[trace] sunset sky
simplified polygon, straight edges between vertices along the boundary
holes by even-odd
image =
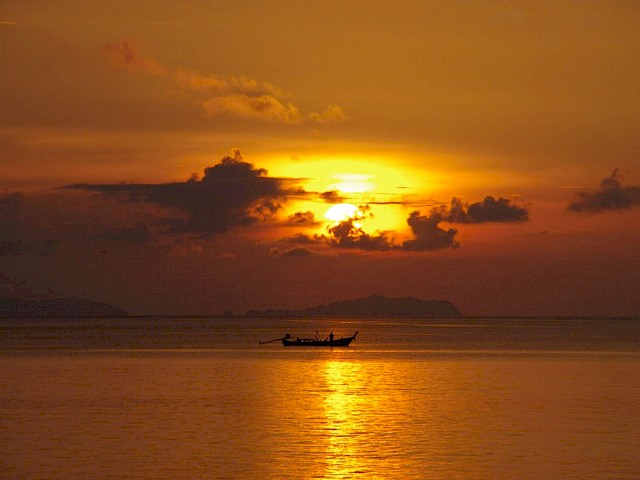
[[[592,1],[275,1],[61,0],[53,1],[0,1],[0,288],[3,295],[80,297],[112,303],[134,314],[202,314],[272,308],[300,308],[374,294],[450,300],[464,315],[639,315],[640,309],[640,3],[632,0]]]

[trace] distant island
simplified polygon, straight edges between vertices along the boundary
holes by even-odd
[[[51,299],[28,299],[12,297],[0,297],[0,318],[50,317],[119,317],[126,316],[127,312],[115,306],[105,303],[82,299],[67,298]]]
[[[245,313],[249,316],[268,317],[305,317],[328,316],[350,317],[371,316],[378,316],[382,317],[393,316],[425,317],[438,318],[453,318],[458,317],[462,315],[451,302],[444,300],[420,300],[412,297],[390,298],[378,295],[373,295],[368,297],[335,302],[327,306],[323,305],[299,310],[282,310],[270,309],[262,311],[252,310]]]

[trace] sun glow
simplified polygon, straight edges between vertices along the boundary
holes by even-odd
[[[402,193],[407,189],[415,188],[418,177],[412,169],[404,168],[390,157],[384,157],[373,155],[356,155],[349,157],[344,157],[318,154],[296,159],[286,158],[269,158],[266,163],[271,175],[293,178],[300,178],[303,182],[305,190],[321,192],[332,190],[344,193],[363,194],[374,194],[378,192],[393,193]]]
[[[309,228],[314,228],[320,233],[328,227],[350,219],[354,219],[354,227],[364,229],[367,233],[379,231],[399,231],[406,230],[407,210],[413,208],[412,203],[425,194],[425,185],[433,186],[433,179],[425,177],[424,171],[417,171],[409,165],[401,164],[392,156],[382,156],[373,154],[355,154],[349,157],[326,155],[310,155],[300,158],[270,158],[268,164],[269,174],[280,177],[298,179],[306,195],[298,198],[288,204],[286,215],[290,215],[296,212],[308,212],[317,220],[324,220],[328,223],[317,222]]]
[[[363,193],[375,190],[376,186],[371,180],[373,175],[363,174],[344,173],[346,174],[337,174],[333,176],[340,182],[329,185],[327,190],[335,190],[344,193]]]
[[[324,215],[326,219],[330,220],[336,223],[338,223],[348,219],[356,216],[360,213],[358,207],[352,204],[346,203],[340,203],[332,206],[326,211]]]

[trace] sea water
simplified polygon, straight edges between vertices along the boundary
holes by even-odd
[[[129,318],[125,319],[44,319],[0,320],[0,479],[329,479],[345,478],[390,479],[640,479],[640,319],[378,319]],[[360,333],[349,348],[285,348],[280,343],[258,344],[285,335],[326,337],[331,329],[337,337]]]

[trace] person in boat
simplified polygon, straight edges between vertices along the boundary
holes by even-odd
[[[332,331],[331,331],[329,335],[329,340],[332,344],[334,337],[334,335]]]

